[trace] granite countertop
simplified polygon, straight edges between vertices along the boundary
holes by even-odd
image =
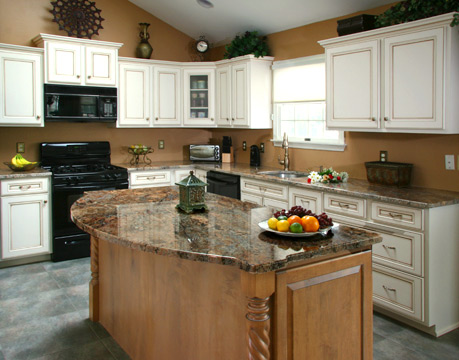
[[[416,187],[405,187],[387,186],[369,183],[368,181],[350,178],[347,183],[333,184],[307,184],[307,177],[290,179],[282,179],[267,175],[260,175],[259,172],[278,170],[278,168],[266,167],[252,167],[248,164],[222,163],[193,163],[185,160],[183,161],[177,161],[153,162],[148,165],[142,165],[134,166],[127,164],[117,164],[126,168],[130,171],[167,169],[176,169],[193,166],[198,169],[207,170],[213,170],[252,178],[260,180],[264,180],[292,186],[297,186],[312,190],[334,193],[345,196],[349,196],[382,201],[404,206],[409,206],[419,208],[430,208],[455,204],[459,204],[459,192]]]
[[[48,170],[46,170],[39,167],[32,170],[19,172],[16,172],[12,170],[5,166],[0,168],[0,180],[15,179],[19,178],[38,177],[50,176],[53,174]]]
[[[227,197],[206,193],[206,204],[210,210],[202,213],[186,214],[174,208],[178,202],[178,186],[123,190],[89,192],[72,204],[71,213],[73,221],[83,230],[98,238],[127,247],[166,256],[177,257],[197,261],[236,266],[245,271],[253,273],[262,273],[284,268],[293,262],[322,256],[343,251],[367,247],[382,240],[378,234],[360,229],[335,225],[327,235],[318,235],[308,238],[298,238],[294,240],[264,231],[257,224],[270,217],[270,209]]]

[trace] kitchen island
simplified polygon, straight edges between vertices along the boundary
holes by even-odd
[[[336,225],[327,234],[293,240],[262,231],[257,224],[271,216],[267,208],[212,194],[206,194],[207,212],[188,215],[176,209],[178,195],[176,186],[143,189],[91,192],[75,202],[72,208],[72,218],[80,228],[91,234],[90,319],[101,323],[133,359],[302,359],[307,357],[311,359],[372,359],[372,306],[371,245],[381,241],[380,235],[360,229]]]

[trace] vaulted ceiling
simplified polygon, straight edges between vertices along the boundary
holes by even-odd
[[[167,23],[175,28],[196,39],[203,34],[214,46],[230,42],[239,33],[257,30],[260,35],[269,34],[357,12],[373,8],[394,2],[394,0],[267,0],[198,0],[203,3],[211,2],[214,6],[208,9],[200,5],[197,0],[128,0],[131,2]]]

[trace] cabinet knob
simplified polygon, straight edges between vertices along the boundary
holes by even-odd
[[[49,202],[46,200],[44,200],[43,203],[46,204]]]
[[[41,117],[38,115],[36,116],[37,120],[40,120]]]
[[[236,119],[232,118],[233,121]]]
[[[88,79],[91,79],[91,75],[88,75]]]
[[[148,118],[147,116],[146,121],[149,121],[149,117]]]
[[[376,118],[374,117],[371,118],[372,121],[376,121]]]
[[[214,118],[209,119],[212,121],[214,121]]]
[[[77,79],[81,78],[80,77],[80,75],[76,75]]]
[[[384,117],[384,121],[389,121],[389,118],[388,117]]]
[[[157,121],[160,119],[157,117],[154,119]]]

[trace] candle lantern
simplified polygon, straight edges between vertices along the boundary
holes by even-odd
[[[196,210],[207,210],[204,197],[205,193],[205,188],[208,184],[200,180],[200,179],[193,175],[193,171],[190,171],[190,175],[184,179],[179,182],[174,184],[179,185],[179,204],[177,204],[176,208],[179,208],[185,212],[190,213]]]

